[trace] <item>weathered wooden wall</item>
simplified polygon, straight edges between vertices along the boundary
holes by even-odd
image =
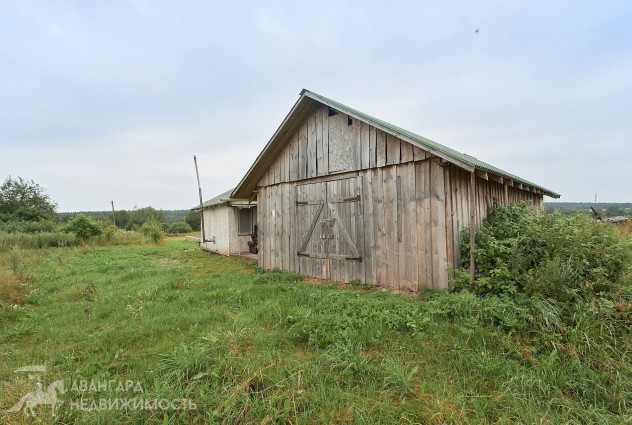
[[[314,110],[261,180],[257,197],[259,232],[259,265],[264,268],[279,268],[315,277],[347,282],[353,279],[398,290],[415,292],[423,288],[446,288],[448,284],[448,267],[460,264],[460,230],[470,225],[470,173],[447,163],[409,143],[355,119],[351,120],[344,114],[329,115],[328,108],[323,106]],[[494,203],[528,201],[541,208],[542,195],[512,187],[510,183],[477,177],[475,190],[476,228],[480,225]]]
[[[329,109],[326,105],[315,108],[298,131],[288,136],[288,143],[276,160],[259,182],[259,186],[267,186],[281,183],[292,182],[328,175],[410,162],[425,159],[431,155],[421,149],[370,125],[355,119],[350,118],[345,114],[339,113],[329,116]]]

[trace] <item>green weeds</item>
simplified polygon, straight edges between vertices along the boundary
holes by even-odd
[[[29,277],[21,304],[0,299],[0,399],[2,423],[21,423],[23,416],[6,412],[34,383],[15,375],[14,369],[29,364],[46,364],[48,371],[44,379],[129,379],[141,382],[146,398],[189,398],[199,407],[194,411],[76,411],[66,402],[60,409],[57,423],[568,423],[623,423],[630,420],[632,393],[631,341],[625,292],[617,300],[603,298],[567,303],[520,294],[479,296],[470,292],[427,292],[418,298],[386,292],[311,285],[300,276],[275,270],[262,271],[246,260],[203,253],[187,242],[168,240],[162,245],[86,246],[0,253],[0,260],[10,276],[21,269]],[[44,405],[36,411],[43,416],[49,413]],[[25,281],[12,277],[21,286]]]

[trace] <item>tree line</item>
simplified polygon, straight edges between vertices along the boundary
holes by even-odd
[[[591,206],[593,208],[603,216],[607,217],[624,216],[632,215],[632,203],[611,203],[571,202],[545,202],[544,205],[545,209],[545,213],[549,214],[558,211],[565,215],[572,215],[576,213],[592,214]]]
[[[196,211],[182,210],[158,210],[150,206],[128,210],[106,211],[66,212],[61,213],[57,212],[58,204],[50,198],[43,187],[33,181],[19,177],[15,178],[8,176],[0,187],[0,230],[7,232],[16,232],[31,233],[56,231],[62,226],[66,226],[78,217],[86,217],[90,220],[83,219],[79,220],[85,226],[88,221],[93,221],[95,225],[107,226],[115,223],[117,228],[130,231],[138,230],[147,223],[154,223],[167,233],[183,233],[200,230],[200,213]]]

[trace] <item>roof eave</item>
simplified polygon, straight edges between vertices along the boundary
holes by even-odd
[[[231,198],[241,198],[250,199],[252,194],[256,189],[259,179],[255,171],[262,163],[270,149],[275,146],[276,141],[282,134],[303,101],[308,98],[314,101],[344,113],[358,120],[367,122],[386,133],[399,138],[432,154],[468,172],[474,172],[478,169],[494,173],[499,171],[489,170],[479,164],[468,162],[455,157],[432,146],[414,139],[405,134],[387,126],[365,114],[361,115],[351,108],[330,100],[308,90],[302,89],[298,99],[293,106],[240,182],[231,194]],[[543,194],[556,199],[561,198],[559,194],[515,176],[503,172],[498,174],[508,179],[517,181],[524,185],[539,189]]]

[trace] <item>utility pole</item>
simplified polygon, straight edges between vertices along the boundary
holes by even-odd
[[[115,214],[115,210],[113,200],[111,201],[112,211],[112,218],[114,226],[116,226]]]
[[[197,180],[199,196],[200,207],[201,225],[201,243],[202,243],[206,242],[203,209],[202,205],[203,205],[202,189],[201,188],[198,168],[196,156],[195,155],[193,156],[195,167]]]

